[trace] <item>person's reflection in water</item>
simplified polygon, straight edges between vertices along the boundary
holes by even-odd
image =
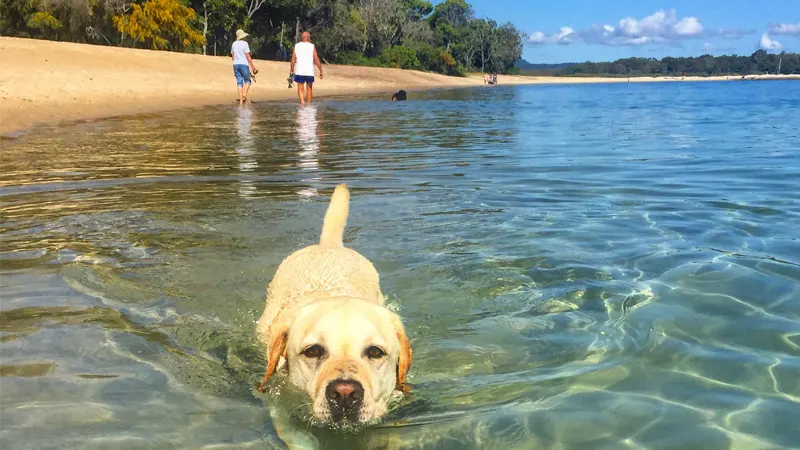
[[[305,197],[312,197],[318,195],[318,190],[314,185],[320,180],[318,171],[319,165],[318,159],[319,149],[319,144],[317,114],[317,106],[312,104],[308,104],[298,108],[296,119],[296,132],[298,144],[300,149],[298,162],[298,166],[301,171],[308,171],[311,176],[300,180],[301,182],[308,183],[308,186],[301,188],[298,192],[299,195]]]
[[[253,138],[251,131],[253,116],[253,111],[251,107],[242,107],[237,109],[236,127],[238,138],[236,149],[238,155],[240,175],[238,190],[239,194],[242,198],[249,199],[256,193],[256,187],[253,180],[246,179],[250,174],[247,172],[254,172],[258,167],[258,163],[254,157]]]

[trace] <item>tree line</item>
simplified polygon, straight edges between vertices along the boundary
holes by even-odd
[[[677,76],[687,75],[698,76],[726,75],[777,74],[779,69],[782,74],[800,74],[800,53],[790,53],[770,54],[761,49],[748,56],[729,55],[715,56],[708,54],[697,57],[666,57],[662,59],[648,58],[625,58],[610,62],[592,62],[561,64],[550,67],[520,62],[520,68],[523,74],[536,75],[587,76]]]
[[[250,44],[252,56],[262,59],[287,60],[302,31],[310,31],[321,58],[330,63],[426,70],[452,75],[473,71],[504,73],[514,72],[522,53],[524,35],[512,23],[499,24],[490,19],[476,17],[466,0],[447,0],[434,6],[429,0],[3,0],[0,4],[0,35],[86,43],[114,46],[146,48],[228,56],[236,28],[243,28],[251,35]]]

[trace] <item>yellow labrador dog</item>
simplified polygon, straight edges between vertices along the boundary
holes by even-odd
[[[371,263],[359,253],[343,246],[343,233],[349,209],[349,192],[345,185],[338,185],[334,191],[324,220],[319,244],[306,247],[290,255],[282,262],[269,286],[265,309],[258,323],[257,336],[267,349],[266,374],[258,389],[264,393],[266,381],[279,369],[285,366],[290,383],[306,392],[311,400],[314,419],[330,424],[363,424],[375,421],[386,414],[388,402],[395,391],[408,392],[405,378],[413,360],[410,344],[399,317],[384,307],[384,298],[379,287],[379,275]]]

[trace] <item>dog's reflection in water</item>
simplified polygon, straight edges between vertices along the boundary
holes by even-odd
[[[272,424],[280,439],[289,449],[372,449],[385,448],[390,449],[405,448],[414,440],[418,440],[419,436],[410,436],[396,431],[406,426],[415,426],[406,418],[420,412],[428,410],[430,406],[427,401],[409,399],[409,396],[397,396],[390,404],[391,413],[378,423],[358,425],[346,424],[333,425],[316,421],[312,409],[312,405],[303,391],[292,386],[284,379],[270,386],[269,408]]]

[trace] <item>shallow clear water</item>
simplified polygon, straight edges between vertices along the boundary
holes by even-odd
[[[800,445],[800,151],[800,82],[734,82],[507,87],[414,94],[416,100],[400,103],[377,100],[323,102],[314,107],[264,103],[243,109],[232,106],[42,129],[23,138],[3,141],[0,354],[1,447],[6,448],[278,448],[268,406],[274,397],[258,394],[252,386],[263,374],[263,359],[253,339],[254,322],[263,309],[266,285],[283,256],[316,240],[328,197],[335,183],[348,182],[353,193],[346,243],[372,260],[382,276],[383,290],[404,319],[414,346],[413,395],[380,425],[352,434],[313,429],[296,420],[297,433],[313,433],[321,448],[554,449],[581,448],[790,448]]]

